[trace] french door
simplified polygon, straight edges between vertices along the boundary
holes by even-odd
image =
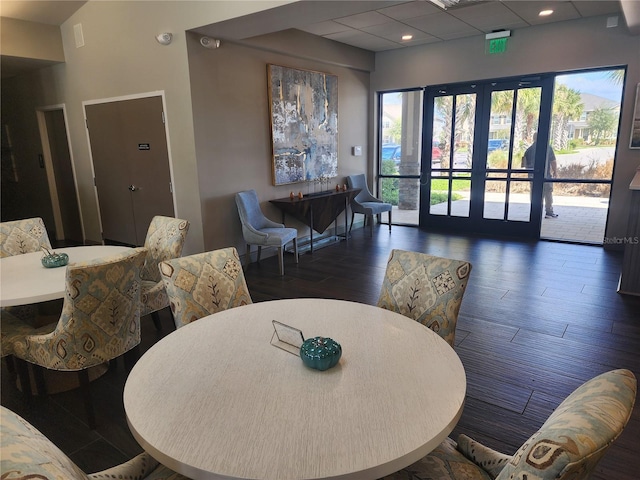
[[[420,227],[533,238],[539,238],[546,156],[544,150],[535,155],[535,164],[524,164],[522,160],[527,147],[534,143],[533,136],[537,133],[537,144],[547,145],[553,90],[553,77],[538,76],[534,78],[429,87],[424,96],[424,120],[419,223]]]

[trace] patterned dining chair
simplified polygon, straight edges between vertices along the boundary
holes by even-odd
[[[623,431],[631,416],[637,391],[637,380],[630,370],[620,369],[604,373],[584,383],[564,400],[537,431],[511,456],[500,453],[481,444],[464,435],[459,435],[457,443],[449,438],[424,458],[402,470],[388,476],[383,480],[509,480],[513,479],[552,480],[571,480],[588,478],[611,445]]]
[[[237,250],[233,247],[226,248],[161,262],[159,268],[165,285],[174,319],[177,329],[201,318],[228,309],[252,303]]]
[[[161,330],[159,311],[169,306],[169,301],[158,267],[160,262],[181,256],[190,223],[188,221],[171,217],[155,216],[152,220],[148,229],[144,245],[147,250],[147,255],[142,273],[141,312],[141,317],[150,314],[157,329]]]
[[[145,248],[136,248],[119,254],[83,263],[71,264],[67,267],[63,310],[54,331],[48,334],[39,334],[35,331],[15,341],[13,347],[15,357],[38,366],[57,371],[76,371],[85,394],[85,406],[90,427],[95,429],[95,417],[90,395],[88,369],[117,358],[136,348],[140,342],[140,307],[141,273],[146,253]],[[30,390],[30,382],[25,379],[22,383],[26,390]]]
[[[37,217],[20,220],[4,222],[0,223],[0,258],[27,253],[37,252],[40,251],[42,246],[51,249],[51,244],[42,218]]]
[[[86,474],[52,442],[27,421],[12,411],[3,406],[0,409],[0,443],[2,447],[2,460],[0,466],[0,478],[5,479],[62,479],[85,480],[110,479],[135,480],[188,480],[187,478],[170,470],[162,465],[145,452],[125,463],[94,474]]]
[[[377,306],[402,314],[419,322],[436,332],[453,347],[455,338],[455,330],[463,296],[467,285],[472,266],[469,262],[433,256],[422,253],[393,249],[389,257],[381,291]]]
[[[52,248],[43,220],[39,217],[0,223],[0,258],[28,253],[39,252],[44,245],[48,250]],[[8,360],[7,366],[10,372],[14,373],[14,367],[12,359],[13,351],[13,342],[22,337],[25,331],[31,331],[29,325],[37,321],[38,311],[38,305],[21,305],[10,307],[4,307],[0,309],[0,329],[1,345],[0,356]],[[47,331],[46,327],[39,331]],[[48,330],[53,330],[53,325]],[[42,309],[46,308],[43,303]]]

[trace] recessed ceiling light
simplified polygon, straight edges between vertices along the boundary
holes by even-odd
[[[413,37],[413,35],[409,34],[405,35],[404,35],[400,38],[404,41],[407,41],[412,39]]]
[[[551,9],[547,9],[539,12],[539,16],[547,16],[551,15],[554,11]]]

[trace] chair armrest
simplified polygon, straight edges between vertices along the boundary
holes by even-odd
[[[248,224],[244,223],[242,224],[243,234],[245,241],[249,243],[266,241],[270,235],[267,233],[259,230]]]
[[[368,191],[362,191],[353,199],[357,203],[369,202],[373,202],[384,203],[379,199],[370,194]]]
[[[458,438],[457,443],[457,449],[468,459],[479,466],[488,473],[491,477],[495,479],[512,457],[501,453],[483,445],[477,442],[462,433]]]
[[[125,478],[136,478],[143,479],[147,477],[159,464],[156,460],[147,453],[143,452],[129,461],[122,464],[103,471],[88,475],[88,478],[92,480],[102,479]]]
[[[285,228],[285,225],[277,222],[275,222],[265,217],[264,218],[264,222],[262,226],[262,228]]]

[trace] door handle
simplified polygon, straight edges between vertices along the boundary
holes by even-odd
[[[127,188],[131,191],[134,192],[140,189],[136,186],[132,184]]]

